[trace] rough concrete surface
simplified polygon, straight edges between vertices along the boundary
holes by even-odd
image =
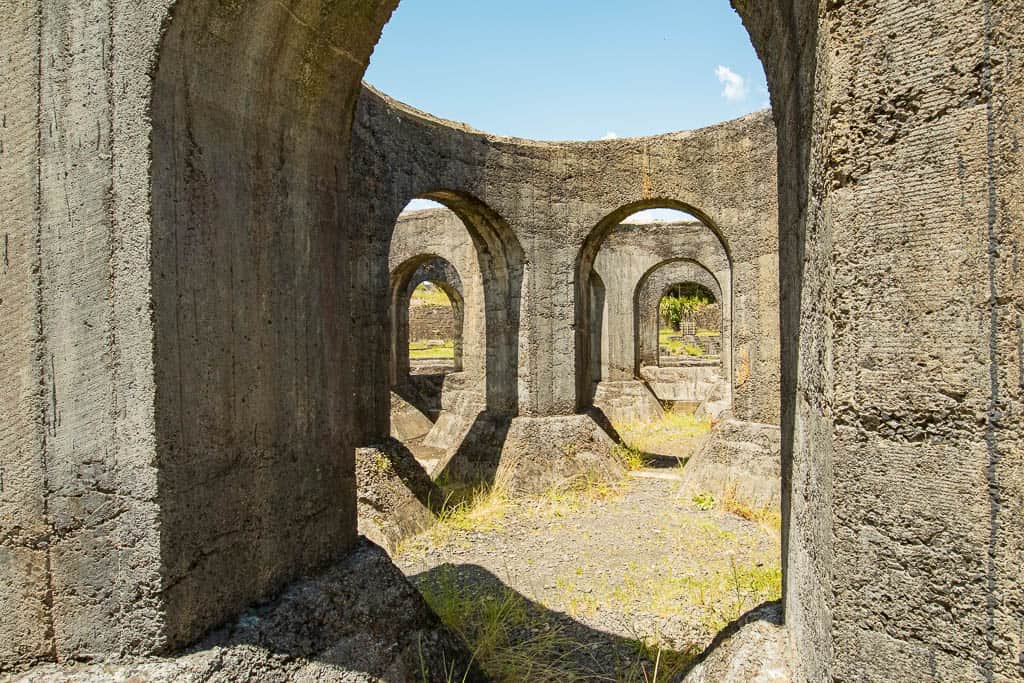
[[[845,2],[732,0],[765,67],[774,110],[705,129],[650,138],[574,143],[540,143],[486,135],[412,110],[361,87],[369,55],[397,1],[43,0],[3,0],[0,230],[3,234],[0,430],[3,469],[0,598],[13,618],[0,623],[0,668],[19,671],[39,661],[108,660],[177,650],[347,550],[356,541],[355,445],[377,443],[390,433],[388,241],[402,207],[418,195],[444,202],[466,223],[488,277],[487,410],[503,420],[575,419],[593,391],[594,265],[609,234],[633,211],[652,207],[683,208],[719,234],[730,255],[734,290],[778,291],[778,308],[767,298],[745,307],[757,320],[733,321],[735,394],[736,418],[775,422],[741,400],[780,382],[786,624],[800,680],[1015,680],[1021,677],[1024,426],[1024,288],[1019,255],[1024,229],[1020,140],[1024,133],[1024,0]],[[779,350],[758,343],[779,322]],[[523,436],[559,436],[521,428]]]
[[[549,489],[569,485],[575,480],[614,481],[621,478],[624,472],[622,466],[611,453],[614,443],[604,430],[588,414],[575,416],[542,418],[520,417],[512,420],[505,439],[494,480],[498,487],[512,492],[541,493]]]
[[[702,660],[681,679],[681,683],[789,683],[794,680],[791,664],[794,654],[790,651],[783,623],[783,611],[780,603],[770,603],[748,613],[736,622],[730,624],[702,656]]]
[[[648,385],[643,382],[635,380],[601,381],[596,388],[592,404],[613,424],[626,424],[638,422],[653,422],[663,417],[665,412],[658,398]]]
[[[699,450],[691,457],[683,471],[684,484],[693,494],[710,493],[718,500],[731,499],[756,510],[766,509],[779,510],[781,491],[780,429],[776,426],[724,418],[711,432]]]
[[[356,449],[357,502],[359,533],[392,552],[403,539],[426,529],[436,521],[435,514],[442,506],[445,498],[412,453],[398,440],[390,440],[377,446]]]
[[[166,682],[224,682],[245,680],[257,682],[312,681],[411,683],[447,683],[451,681],[485,681],[462,642],[437,619],[417,592],[381,549],[364,540],[345,559],[314,578],[297,581],[272,601],[248,611],[183,654],[170,658],[134,659],[123,663],[84,665],[72,667],[43,666],[12,680],[26,683],[52,681],[82,683],[114,680]]]

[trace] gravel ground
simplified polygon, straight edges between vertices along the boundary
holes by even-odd
[[[716,509],[701,510],[693,499],[684,498],[670,468],[640,472],[615,488],[512,502],[500,501],[481,506],[481,514],[454,523],[442,521],[436,528],[406,543],[395,559],[404,572],[427,594],[442,582],[454,583],[458,593],[484,605],[511,590],[524,597],[536,621],[517,638],[528,638],[538,630],[555,629],[572,641],[560,680],[641,680],[645,677],[623,677],[624,666],[652,653],[638,647],[638,641],[666,649],[666,654],[700,652],[727,622],[766,600],[776,599],[780,577],[780,533]],[[548,680],[543,674],[530,680]]]

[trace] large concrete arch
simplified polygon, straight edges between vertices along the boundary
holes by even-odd
[[[180,0],[170,21],[171,0],[7,3],[12,28],[0,37],[12,84],[0,180],[4,231],[11,230],[3,283],[3,366],[13,380],[2,397],[5,476],[0,512],[15,532],[3,536],[2,590],[16,617],[0,624],[0,660],[8,667],[170,650],[348,548],[356,533],[352,475],[353,394],[364,378],[345,362],[364,340],[351,331],[362,315],[346,293],[386,290],[386,272],[350,201],[373,195],[348,176],[349,134],[369,53],[394,2],[286,0],[233,3]],[[1021,496],[1020,272],[1012,264],[1024,221],[1017,142],[1024,128],[1022,3],[836,3],[734,0],[767,72],[778,139],[778,204],[787,629],[808,680],[1018,677],[1019,552],[1024,544],[1012,502]],[[509,154],[530,172],[554,168],[562,190],[542,199],[508,189],[491,204],[532,239],[551,236],[547,255],[521,239],[529,260],[523,363],[528,366],[519,407],[544,415],[575,411],[575,358],[537,369],[528,360],[537,349],[573,347],[573,262],[588,228],[617,206],[658,196],[690,197],[666,179],[732,139],[763,140],[749,121],[685,135],[642,165],[644,142],[587,143],[574,156],[544,145],[483,144],[460,127],[445,135],[412,116],[381,106],[376,112],[402,120],[421,143],[403,149],[481,187]],[[572,174],[598,164],[620,168],[598,197],[582,198]],[[368,286],[358,268],[366,260],[379,280]],[[560,283],[546,307],[539,293],[551,280]],[[722,227],[739,213],[708,209]],[[477,154],[448,146],[458,139],[477,143]],[[520,226],[516,202],[535,203]]]
[[[2,459],[27,473],[15,528],[34,529],[14,564],[1,563],[19,589],[0,630],[0,660],[5,668],[40,659],[71,660],[174,649],[303,573],[336,557],[356,539],[346,357],[352,349],[343,320],[346,249],[336,227],[341,161],[348,144],[353,96],[381,27],[395,3],[333,2],[314,22],[298,20],[312,10],[297,3],[131,2],[104,0],[98,3],[4,3],[21,32],[4,34],[0,48],[17,66],[18,97],[31,97],[32,118],[9,117],[19,139],[38,141],[3,172],[34,179],[15,216],[4,199],[3,224],[24,226],[12,243],[32,235],[34,267],[3,283],[26,293],[24,312],[6,310],[15,299],[4,294],[4,319],[32,320],[30,336],[16,344],[25,384],[11,393],[37,407],[23,434],[38,436],[34,447]],[[58,400],[41,403],[36,386],[61,387]]]
[[[633,291],[643,272],[652,267],[651,259],[662,260],[677,257],[693,256],[689,251],[700,249],[706,252],[705,259],[714,258],[716,266],[728,269],[731,259],[728,244],[721,231],[705,212],[684,201],[664,197],[633,202],[616,209],[597,223],[586,237],[576,260],[575,325],[576,330],[577,396],[578,409],[587,409],[595,396],[584,370],[592,364],[589,357],[594,351],[588,342],[590,323],[588,316],[592,308],[589,301],[590,289],[586,284],[595,270],[603,271],[605,279],[612,276],[625,281],[629,290]],[[670,239],[658,240],[658,233],[663,231],[671,235],[669,226],[647,226],[645,231],[622,222],[632,215],[648,209],[670,209],[693,216],[700,229],[679,235],[677,240]],[[616,354],[619,362],[611,361],[607,379],[622,381],[635,376],[635,348],[633,335],[613,335],[626,348]],[[599,268],[597,263],[606,240],[617,231],[623,236],[622,242],[634,242],[615,254],[618,258],[606,256],[604,268]],[[629,303],[630,310],[623,309],[618,316],[628,330],[633,327],[632,297],[618,295],[612,299]],[[648,246],[647,258],[629,253],[628,247]]]

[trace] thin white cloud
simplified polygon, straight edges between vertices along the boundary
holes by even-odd
[[[608,131],[600,140],[613,140],[619,137],[617,133],[612,131]]]
[[[746,99],[748,92],[748,86],[744,78],[727,67],[720,64],[715,71],[715,75],[724,87],[721,95],[727,100],[731,102],[740,102]]]

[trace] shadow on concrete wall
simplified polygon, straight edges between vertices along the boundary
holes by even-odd
[[[510,428],[511,418],[484,411],[477,415],[465,436],[437,478],[443,481],[452,481],[489,487],[495,484],[502,451]]]

